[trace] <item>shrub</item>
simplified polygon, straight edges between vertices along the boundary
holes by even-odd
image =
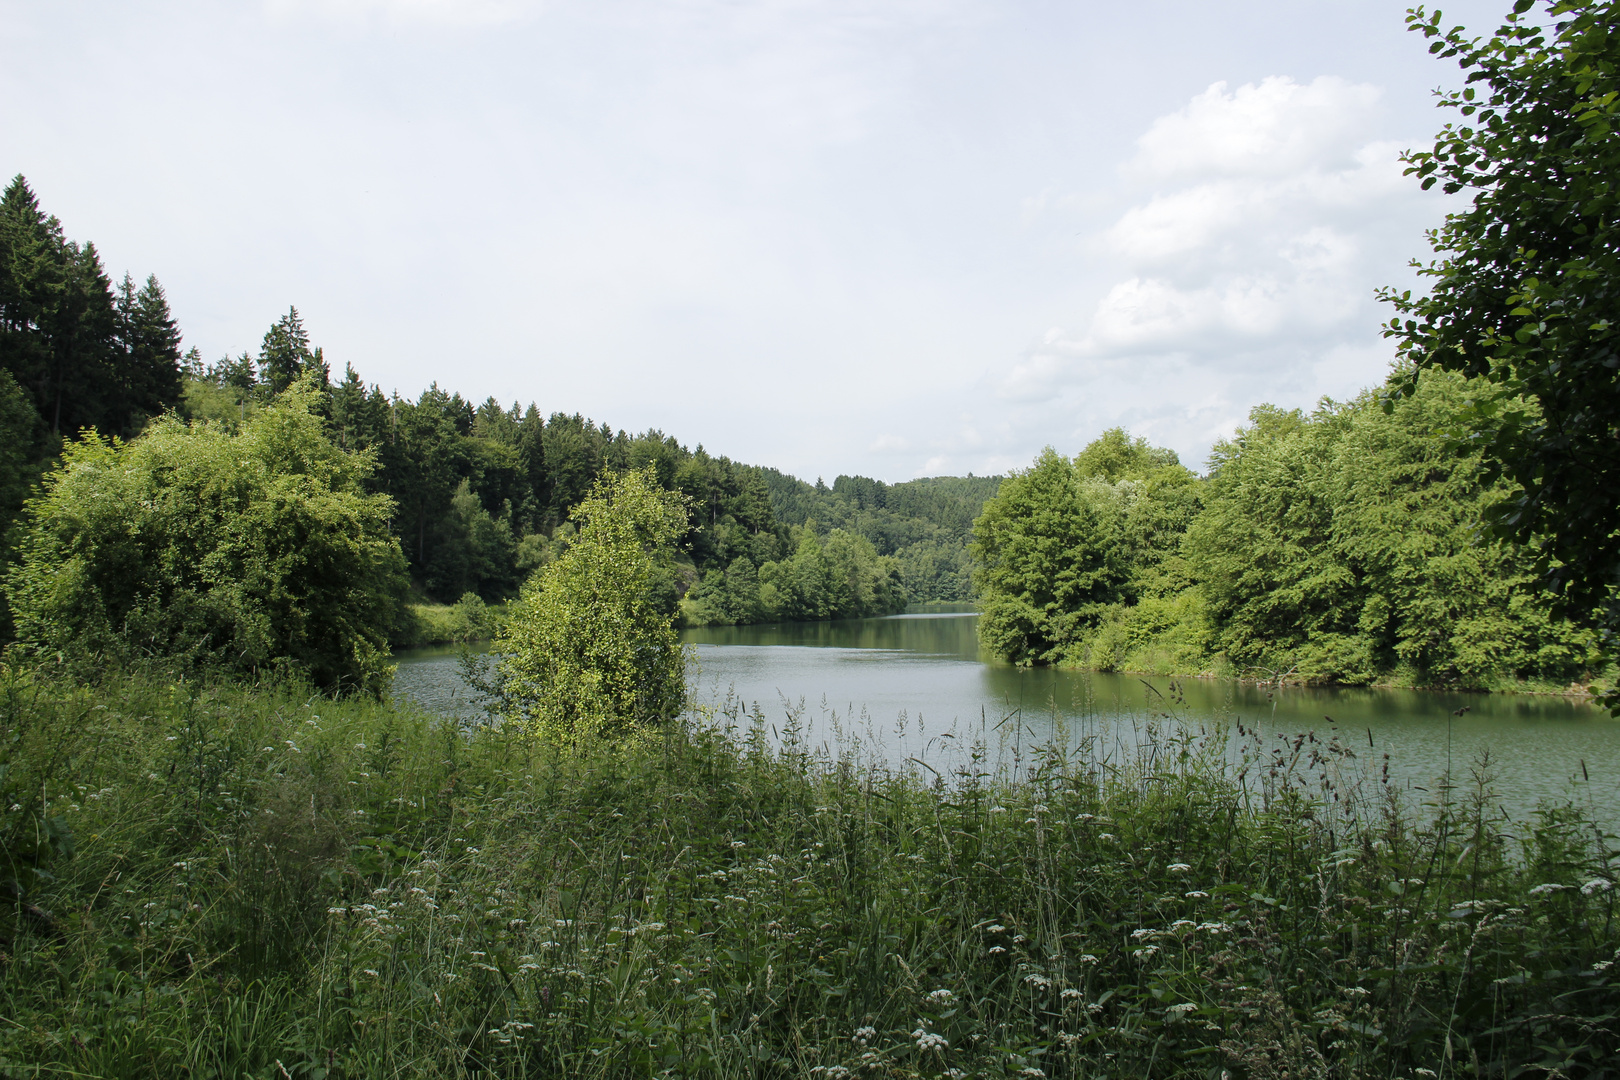
[[[326,691],[382,692],[388,684],[387,636],[406,586],[403,556],[388,527],[393,501],[364,490],[375,464],[369,454],[342,452],[324,434],[312,389],[298,386],[247,420],[240,433],[165,416],[129,443],[90,434],[66,448],[62,464],[27,507],[28,526],[8,585],[19,645],[25,653],[56,658],[78,668],[149,660],[190,670],[210,668],[256,677],[271,672],[296,673]]]

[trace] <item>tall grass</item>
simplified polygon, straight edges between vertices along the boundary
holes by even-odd
[[[0,932],[0,1075],[129,1077],[904,1076],[1360,1077],[1611,1076],[1619,1049],[1613,839],[1569,804],[1511,823],[1492,810],[1488,762],[1415,807],[1335,742],[1153,728],[1123,758],[1088,741],[1027,755],[1016,775],[990,767],[982,750],[946,776],[807,752],[791,719],[779,739],[735,706],[618,745],[562,750],[496,730],[465,731],[386,704],[324,700],[284,687],[174,686],[132,679],[83,689],[12,671],[0,678],[1,874],[14,884]]]

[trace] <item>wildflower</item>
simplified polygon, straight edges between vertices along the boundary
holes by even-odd
[[[168,735],[170,736],[166,736],[166,741],[176,741],[178,737],[173,735]]]
[[[379,974],[377,970],[373,969],[363,969],[362,973],[373,978],[378,977]]]
[[[744,841],[736,840],[730,841],[730,848],[737,849],[747,846]]]
[[[1227,933],[1231,931],[1231,927],[1227,924],[1223,922],[1211,922],[1200,923],[1196,929],[1203,932],[1216,933]]]
[[[1046,1074],[1040,1069],[1032,1066],[1020,1069],[1016,1075],[1025,1077],[1036,1078],[1044,1078]]]
[[[1000,924],[994,924],[985,928],[987,933],[998,933],[1006,931],[1006,927]]]
[[[1613,967],[1614,961],[1609,960],[1593,963],[1592,970],[1596,973],[1605,973]]]
[[[464,849],[466,853],[475,855],[479,853],[480,849],[473,846],[469,846]]]
[[[1145,960],[1152,957],[1155,954],[1160,951],[1159,946],[1148,946],[1142,949],[1133,950],[1133,956],[1140,960]]]
[[[1189,864],[1179,862],[1168,865],[1167,870],[1172,873],[1188,873],[1192,868]]]
[[[1201,890],[1192,890],[1184,893],[1184,898],[1195,899],[1201,899],[1208,898],[1209,893]]]
[[[1158,930],[1146,928],[1140,928],[1133,931],[1130,936],[1135,940],[1150,939],[1159,936],[1162,932]]]
[[[1036,814],[1048,812],[1048,807],[1043,804],[1035,804],[1032,808],[1032,813],[1036,813]]]
[[[988,955],[996,955],[1005,953],[1007,951],[1004,947],[998,946],[993,946],[988,951]]]
[[[1173,931],[1183,928],[1190,928],[1196,926],[1192,920],[1181,919],[1172,923],[1169,929]]]
[[[1538,895],[1556,892],[1568,888],[1565,885],[1553,883],[1545,883],[1534,887],[1529,890],[1530,895]]]
[[[329,906],[327,909],[327,914],[332,915],[340,916],[345,914],[347,909],[339,906]]]
[[[867,1044],[870,1040],[876,1037],[877,1033],[875,1028],[871,1026],[863,1026],[856,1029],[853,1035],[853,1040],[863,1045]]]
[[[948,1047],[948,1043],[946,1039],[938,1034],[919,1027],[911,1033],[911,1037],[916,1041],[918,1049],[925,1052],[931,1050],[942,1050]]]
[[[926,1000],[941,1006],[948,1006],[954,1004],[955,1000],[955,995],[951,990],[942,988],[931,992],[926,996]]]
[[[1582,885],[1580,890],[1583,895],[1590,896],[1596,893],[1607,891],[1612,888],[1614,883],[1609,880],[1601,878],[1595,878]]]
[[[1095,820],[1095,815],[1088,813],[1083,813],[1077,816],[1077,821],[1083,823]]]
[[[1180,1003],[1166,1007],[1165,1013],[1174,1017],[1183,1017],[1187,1014],[1196,1010],[1198,1006],[1193,1003]]]
[[[1108,841],[1112,842],[1116,840],[1116,837],[1110,833],[1099,834],[1099,840]]]
[[[1430,1069],[1418,1067],[1413,1070],[1415,1075],[1427,1078],[1433,1078],[1437,1077],[1437,1073]]]
[[[1099,958],[1091,954],[1083,954],[1078,958],[1078,962],[1082,964],[1095,964],[1099,963]]]
[[[1033,988],[1039,990],[1049,990],[1052,985],[1051,979],[1041,974],[1036,973],[1024,976],[1024,982]]]

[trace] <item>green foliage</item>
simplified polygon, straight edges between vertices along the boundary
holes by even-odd
[[[1471,444],[1514,485],[1488,511],[1496,534],[1536,548],[1539,572],[1565,599],[1571,617],[1612,627],[1620,625],[1620,506],[1613,494],[1620,486],[1620,327],[1616,319],[1616,282],[1620,282],[1619,197],[1613,178],[1620,170],[1620,13],[1614,0],[1558,0],[1547,7],[1555,26],[1550,33],[1524,22],[1533,0],[1518,0],[1503,26],[1490,38],[1469,39],[1460,28],[1443,30],[1440,12],[1412,11],[1408,24],[1431,40],[1430,52],[1456,60],[1468,74],[1466,89],[1445,95],[1442,104],[1459,112],[1463,122],[1444,126],[1431,151],[1408,154],[1409,171],[1450,193],[1473,190],[1472,207],[1450,216],[1432,238],[1439,260],[1422,271],[1433,279],[1427,295],[1385,294],[1400,314],[1387,328],[1415,368],[1393,388],[1393,395],[1410,394],[1420,372],[1451,371],[1478,378],[1468,409],[1457,421]]]
[[[397,649],[434,645],[464,644],[490,640],[505,619],[506,604],[489,605],[476,593],[466,593],[453,605],[441,605],[412,603],[405,605],[401,623],[393,628],[389,638],[390,644]]]
[[[805,752],[791,716],[774,750],[763,718],[729,710],[662,727],[656,738],[567,748],[488,727],[466,732],[373,701],[312,699],[307,689],[113,682],[85,690],[11,670],[0,677],[0,873],[21,895],[0,911],[0,1074],[126,1077],[632,1077],[1003,1076],[1282,1077],[1539,1076],[1600,1080],[1620,1053],[1613,839],[1568,803],[1507,823],[1493,811],[1487,762],[1475,777],[1442,779],[1425,806],[1405,805],[1342,746],[1306,735],[1199,740],[1168,726],[1143,731],[1134,757],[1088,744],[1026,756],[1015,780],[974,759],[940,780]]]
[[[973,553],[982,608],[977,631],[989,650],[1016,663],[1085,662],[1090,636],[1116,608],[1163,589],[1180,536],[1198,507],[1194,478],[1169,451],[1154,449],[1116,429],[1104,435],[1072,462],[1047,447],[1029,470],[1014,474],[986,504],[974,527]]]
[[[1008,480],[979,521],[975,537],[983,610],[978,629],[987,648],[1016,663],[1068,663],[1109,670],[1186,674],[1233,671],[1258,677],[1355,684],[1392,680],[1408,684],[1493,689],[1531,683],[1561,687],[1590,680],[1605,668],[1594,635],[1555,618],[1524,549],[1481,540],[1477,525],[1508,493],[1484,468],[1479,451],[1459,457],[1444,434],[1467,409],[1476,387],[1454,376],[1434,372],[1386,413],[1372,391],[1345,405],[1326,402],[1312,415],[1261,405],[1236,437],[1213,448],[1210,478],[1200,481],[1169,455],[1117,430],[1106,433],[1070,463],[1048,449],[1031,469]]]
[[[1473,388],[1457,377],[1434,373],[1388,414],[1370,392],[1345,405],[1326,404],[1312,416],[1257,409],[1251,426],[1217,449],[1206,509],[1189,532],[1185,551],[1218,628],[1216,643],[1236,666],[1320,681],[1367,683],[1392,674],[1418,684],[1492,688],[1530,678],[1568,683],[1601,666],[1593,637],[1552,618],[1525,551],[1479,538],[1478,522],[1503,496],[1502,486],[1487,484],[1477,453],[1459,458],[1441,434],[1464,408]]]
[[[20,648],[32,655],[58,658],[79,668],[140,661],[223,670],[253,677],[290,669],[329,691],[384,692],[389,676],[386,637],[404,587],[402,556],[387,528],[392,502],[363,488],[375,465],[370,455],[343,453],[325,435],[307,382],[258,413],[238,435],[166,416],[128,444],[92,434],[68,446],[61,466],[30,505],[18,564],[6,580]]]
[[[579,531],[565,552],[531,579],[496,638],[501,712],[524,729],[551,740],[575,745],[622,733],[675,716],[685,702],[684,656],[667,612],[661,610],[652,588],[658,571],[657,550],[674,542],[687,527],[686,511],[680,495],[659,488],[651,468],[599,480],[574,512]]]

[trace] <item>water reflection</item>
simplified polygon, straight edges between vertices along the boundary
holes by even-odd
[[[697,657],[693,678],[698,701],[712,705],[732,696],[763,715],[778,737],[792,723],[810,745],[898,765],[912,757],[942,771],[969,759],[972,744],[983,745],[989,760],[1004,765],[1027,757],[1029,747],[1058,736],[1072,747],[1089,739],[1102,755],[1127,758],[1150,726],[1171,720],[1196,727],[1259,730],[1264,740],[1314,729],[1322,739],[1336,737],[1376,772],[1388,757],[1392,781],[1422,797],[1445,772],[1463,780],[1488,750],[1495,787],[1509,812],[1523,815],[1541,799],[1574,798],[1601,810],[1609,821],[1620,816],[1620,725],[1594,707],[1553,696],[1452,694],[1394,690],[1283,688],[1278,691],[1224,680],[1148,678],[1046,669],[1031,671],[991,662],[978,651],[972,611],[920,613],[845,622],[695,629],[683,633]],[[456,670],[455,650],[423,650],[402,656],[395,691],[445,715],[473,715]]]

